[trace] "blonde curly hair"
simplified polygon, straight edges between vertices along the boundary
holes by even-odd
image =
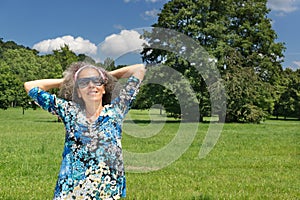
[[[105,89],[105,93],[103,96],[102,100],[102,104],[105,105],[111,103],[111,100],[115,98],[117,94],[119,94],[120,89],[120,85],[116,83],[118,83],[118,79],[108,73],[104,68],[97,66],[91,64],[86,62],[76,62],[74,63],[73,63],[63,72],[64,80],[60,89],[58,96],[64,99],[78,103],[81,107],[85,106],[83,101],[82,99],[78,97],[76,82],[76,72],[85,67],[97,68],[95,69],[99,70],[99,72],[103,73],[105,77],[106,77],[104,81],[106,82],[104,83]]]

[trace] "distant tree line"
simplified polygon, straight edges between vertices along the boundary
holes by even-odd
[[[228,109],[227,114],[236,113],[236,118],[231,118],[226,121],[249,122],[256,122],[257,118],[266,117],[272,115],[286,118],[291,117],[300,119],[300,70],[293,71],[289,68],[282,70],[275,85],[268,84],[262,81],[248,68],[240,68],[226,73],[226,82],[228,98]],[[22,107],[24,110],[36,106],[24,91],[23,84],[25,81],[44,78],[61,78],[63,70],[73,62],[80,61],[88,61],[95,64],[110,70],[122,66],[115,66],[113,60],[108,58],[104,63],[96,63],[93,59],[83,55],[77,55],[66,46],[47,55],[39,55],[37,51],[17,44],[12,41],[4,42],[2,38],[0,41],[0,108],[5,109],[12,107]],[[169,115],[175,117],[182,117],[180,111],[180,106],[173,92],[160,85],[147,84],[142,86],[141,90],[133,106],[138,109],[147,109],[151,107],[155,104],[161,104],[166,110]],[[210,108],[209,95],[204,85],[201,85],[201,75],[189,75],[192,80],[193,85],[201,95],[199,105],[201,116],[210,116]],[[182,62],[182,66],[187,63]]]

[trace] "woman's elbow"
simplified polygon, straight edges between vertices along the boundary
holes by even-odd
[[[144,64],[140,64],[135,70],[133,74],[135,77],[141,80],[143,80],[144,76],[146,72],[146,69]]]
[[[24,88],[26,91],[28,93],[32,87],[33,86],[29,83],[31,82],[25,82],[24,84]]]

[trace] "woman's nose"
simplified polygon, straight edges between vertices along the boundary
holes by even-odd
[[[96,86],[94,82],[91,80],[90,80],[88,84],[88,87],[95,87]]]

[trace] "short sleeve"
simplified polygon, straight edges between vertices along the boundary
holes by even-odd
[[[56,95],[51,94],[37,87],[35,87],[30,90],[28,94],[40,107],[55,115],[57,115],[63,118],[65,114],[65,108],[67,105],[67,101],[56,97]]]
[[[127,81],[127,82],[125,86],[120,92],[119,96],[112,101],[112,105],[118,110],[119,116],[122,120],[123,119],[131,107],[132,103],[134,100],[139,90],[139,89],[141,82],[139,79],[133,76],[131,76]]]

